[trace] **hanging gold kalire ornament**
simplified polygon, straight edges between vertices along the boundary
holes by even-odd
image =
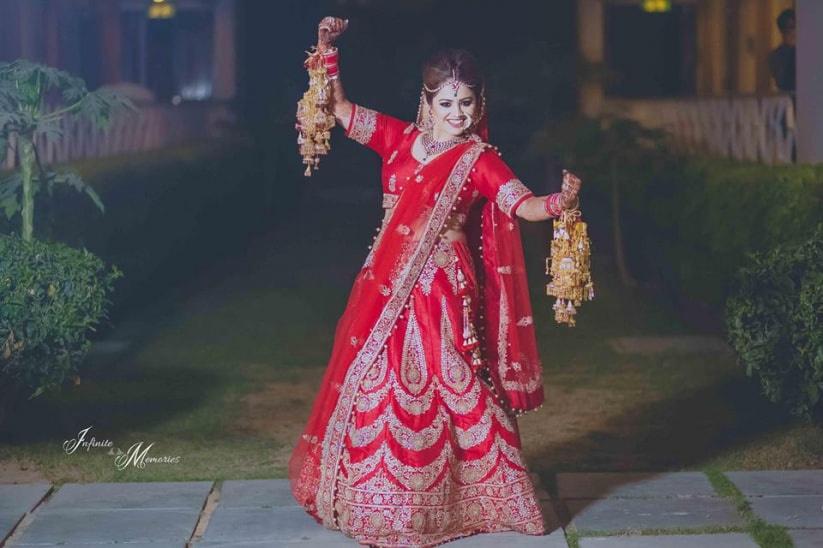
[[[580,209],[564,210],[559,217],[553,221],[553,237],[550,248],[550,256],[546,260],[546,274],[551,275],[551,281],[547,285],[547,295],[557,297],[553,307],[556,323],[566,323],[571,327],[575,326],[576,307],[580,306],[584,300],[592,300],[594,296],[594,288],[590,271],[590,242],[587,232],[587,225],[582,220]]]
[[[308,72],[309,78],[309,87],[297,105],[297,121],[296,128],[298,132],[297,142],[306,168],[304,176],[311,176],[313,170],[318,169],[320,156],[327,154],[330,149],[330,142],[331,130],[335,124],[335,118],[331,111],[331,83],[321,53],[313,48],[304,64]]]

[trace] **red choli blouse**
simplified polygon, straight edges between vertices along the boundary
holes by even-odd
[[[383,208],[392,208],[406,185],[413,184],[421,175],[415,175],[415,170],[420,164],[411,154],[412,145],[419,132],[415,125],[358,105],[353,105],[351,116],[345,131],[346,135],[356,141],[367,146],[379,154],[382,160]],[[481,195],[490,200],[495,200],[500,209],[512,218],[518,206],[533,194],[516,176],[495,150],[487,149],[480,154],[470,181],[466,182],[461,193],[464,198],[459,202],[457,218],[465,221],[465,215]]]

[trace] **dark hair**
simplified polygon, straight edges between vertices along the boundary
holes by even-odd
[[[429,88],[436,88],[451,77],[453,72],[458,79],[473,87],[478,98],[485,85],[477,60],[469,51],[461,49],[445,49],[435,53],[423,64],[422,73],[423,83]],[[426,91],[426,99],[430,104],[434,94]]]
[[[784,9],[779,15],[776,20],[778,28],[781,32],[785,32],[790,29],[789,25],[790,21],[793,22],[795,21],[795,11],[792,9]]]

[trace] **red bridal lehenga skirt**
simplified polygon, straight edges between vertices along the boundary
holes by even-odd
[[[405,311],[388,340],[386,346],[360,385],[345,438],[335,505],[340,530],[362,543],[383,546],[430,546],[479,532],[514,531],[537,535],[545,533],[541,509],[520,453],[520,438],[515,419],[504,411],[490,388],[471,367],[471,352],[463,347],[464,318],[462,292],[466,290],[477,303],[477,286],[469,248],[461,241],[439,240],[423,269]]]

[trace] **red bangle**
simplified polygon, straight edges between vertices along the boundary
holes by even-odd
[[[544,202],[544,209],[550,216],[555,217],[559,217],[563,210],[561,200],[562,193],[555,193],[547,196]]]
[[[339,56],[337,48],[331,48],[322,53],[322,54],[328,77],[331,79],[336,79],[339,75]]]

